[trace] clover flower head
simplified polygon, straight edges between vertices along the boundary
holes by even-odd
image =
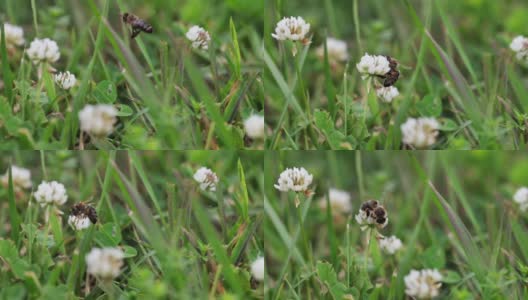
[[[65,72],[61,72],[57,74],[54,75],[54,80],[57,85],[61,88],[65,90],[67,90],[71,88],[75,85],[77,81],[75,75],[70,73],[71,72],[67,71]]]
[[[54,204],[58,206],[64,204],[67,200],[68,197],[64,185],[56,181],[47,182],[43,181],[38,187],[36,192],[34,193],[34,197],[37,202],[43,207],[49,205]]]
[[[334,188],[330,188],[328,193],[329,201],[333,214],[342,213],[348,213],[352,210],[351,195],[346,191]],[[326,209],[327,205],[326,199],[324,196],[321,200],[320,198],[319,207],[322,209]]]
[[[360,208],[358,213],[355,217],[356,221],[360,226],[360,229],[363,231],[369,228],[376,227],[381,229],[385,227],[388,223],[388,216],[387,212],[383,206],[379,204],[377,200],[370,200],[363,203]]]
[[[24,189],[29,189],[32,185],[31,178],[31,174],[30,170],[12,165],[11,167],[12,177],[13,186],[15,191],[20,191]],[[0,180],[4,186],[8,187],[9,173],[8,169],[5,174],[1,176]]]
[[[302,167],[300,168],[295,167],[291,168],[288,168],[280,174],[277,184],[273,186],[280,191],[285,192],[289,191],[300,192],[306,192],[313,179],[313,175],[309,174],[307,170]]]
[[[521,211],[525,212],[528,208],[528,188],[526,187],[520,187],[516,192],[513,197],[514,201],[519,204],[520,208]]]
[[[4,23],[5,39],[7,48],[13,48],[16,46],[21,46],[25,43],[24,34],[23,28],[18,26],[13,25],[8,23]],[[0,32],[0,38],[1,36],[1,30]]]
[[[345,41],[333,38],[331,37],[326,38],[326,43],[328,55],[328,59],[330,63],[335,64],[348,60],[349,56],[347,45]],[[320,59],[324,59],[324,44],[316,48],[316,54]]]
[[[384,102],[389,103],[396,97],[399,96],[399,92],[397,88],[393,86],[388,86],[390,87],[381,87],[377,89],[376,88],[376,93],[379,98]]]
[[[383,237],[383,238],[379,240],[379,243],[380,249],[386,253],[391,255],[395,253],[402,248],[403,245],[400,239],[393,235],[394,236],[387,237]]]
[[[86,132],[92,136],[98,138],[106,136],[113,132],[114,127],[114,123],[116,122],[117,111],[113,105],[103,104],[99,104],[95,105],[87,105],[79,112],[80,128],[82,131]]]
[[[525,61],[528,62],[528,38],[527,38],[523,36],[517,36],[517,37],[513,39],[510,45],[510,49],[516,53],[516,58],[521,61]]]
[[[203,28],[199,26],[193,26],[187,31],[186,35],[187,39],[191,41],[192,45],[193,48],[207,50],[209,46],[209,43],[211,39],[209,33]]]
[[[68,223],[73,229],[78,231],[89,228],[92,224],[88,216],[84,215],[80,215],[78,216],[74,215],[70,215],[68,218]]]
[[[56,42],[48,38],[43,39],[36,39],[32,41],[29,48],[27,52],[28,57],[32,60],[34,64],[37,64],[43,62],[53,63],[57,61],[60,57],[59,47]]]
[[[404,144],[411,145],[417,148],[424,148],[433,145],[436,141],[436,139],[440,125],[436,119],[427,117],[423,117],[417,119],[413,118],[409,118],[405,123],[401,125],[402,136],[402,140]]]
[[[253,139],[260,139],[265,137],[265,120],[263,116],[258,115],[254,114],[255,115],[252,115],[244,121],[244,128],[247,136]]]
[[[439,295],[439,291],[441,286],[441,281],[443,277],[439,271],[435,269],[425,269],[421,270],[412,270],[409,274],[405,276],[404,280],[406,287],[405,293],[409,296],[419,299],[430,299],[435,297]]]
[[[197,181],[200,185],[200,189],[204,191],[216,191],[216,185],[218,184],[219,180],[217,176],[212,170],[205,167],[200,167],[195,173],[193,177],[195,181]]]
[[[362,75],[362,79],[366,79],[370,76],[381,76],[385,75],[390,71],[389,60],[385,56],[379,55],[370,55],[367,52],[356,66],[358,70]]]
[[[307,44],[307,35],[310,29],[310,24],[306,23],[302,17],[291,17],[286,17],[279,21],[276,26],[275,31],[272,35],[273,38],[280,41],[287,40],[296,41],[300,41]]]
[[[264,257],[259,257],[254,261],[252,262],[251,267],[251,273],[253,277],[254,278],[258,281],[263,281],[265,277],[265,261]]]
[[[85,257],[87,269],[87,273],[91,274],[97,278],[104,280],[110,280],[119,276],[123,262],[124,254],[122,250],[118,248],[93,248]]]

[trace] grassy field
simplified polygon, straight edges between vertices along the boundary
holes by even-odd
[[[437,269],[443,278],[437,299],[525,299],[528,295],[527,281],[528,250],[526,213],[513,200],[516,190],[526,185],[528,160],[525,152],[471,151],[428,151],[402,152],[285,151],[266,154],[265,163],[265,193],[264,206],[266,217],[264,228],[268,292],[265,299],[425,299],[406,297],[404,279],[412,270]],[[303,167],[314,176],[309,189],[315,194],[307,197],[304,193],[280,192],[273,186],[282,171],[290,167]],[[386,228],[361,231],[355,219],[363,201],[377,199],[385,208],[389,216]],[[326,198],[330,188],[342,189],[350,195],[351,210],[339,203],[327,205]],[[381,241],[376,231],[386,237],[394,235],[402,241],[402,247],[393,255],[380,250]],[[296,197],[301,202],[297,209],[294,204]],[[330,199],[335,198],[330,191]]]
[[[3,186],[0,190],[0,299],[260,299],[264,297],[263,285],[254,275],[251,264],[265,252],[261,225],[263,220],[263,153],[252,151],[170,151],[130,152],[85,151],[23,152],[2,153],[0,168],[5,171],[11,164],[31,170],[31,187],[21,188],[20,181],[2,177]],[[107,281],[84,272],[96,266],[84,259],[92,248],[117,247],[124,255],[122,266],[117,268],[118,276]],[[77,231],[67,224],[72,206],[82,200],[96,209],[99,221],[86,229]],[[41,206],[36,201],[40,182],[56,180],[65,186],[68,198],[65,204]],[[219,180],[214,191],[202,191],[192,175],[203,165],[216,173]],[[20,178],[19,173],[13,168],[13,179]]]
[[[498,1],[490,0],[408,0],[387,1],[329,0],[277,1],[269,0],[266,4],[263,59],[265,64],[266,122],[273,130],[267,141],[267,149],[390,149],[413,148],[402,144],[402,133],[400,127],[408,118],[431,117],[437,119],[439,132],[434,143],[425,148],[444,149],[512,149],[525,148],[528,105],[527,65],[515,59],[515,53],[508,48],[514,37],[528,34],[525,18],[528,13],[528,4],[523,0]],[[362,81],[356,66],[365,53],[390,56],[398,61],[400,76],[395,85],[400,95],[387,104],[380,100],[375,91],[380,81],[377,77]],[[301,17],[311,26],[306,38],[311,42],[307,45],[297,42],[275,40],[272,36],[278,21],[289,16]],[[329,51],[325,57],[324,46],[327,37],[341,39],[348,47],[348,59],[336,62]]]
[[[243,123],[251,114],[263,115],[264,90],[260,79],[261,65],[258,53],[263,23],[263,0],[250,1],[183,0],[127,1],[120,0],[56,1],[24,1],[6,0],[0,2],[0,22],[22,27],[25,40],[19,45],[2,44],[0,62],[2,70],[0,74],[0,149],[176,149],[263,148],[263,139],[250,139],[245,135]],[[78,114],[88,104],[109,104],[114,106],[117,115],[113,130],[109,134],[98,138],[81,133]],[[28,59],[31,42],[35,39],[49,38],[57,43],[60,59],[34,64]],[[153,34],[142,33],[134,39],[130,38],[131,26],[123,24],[120,14],[131,12],[152,25]],[[194,24],[208,31],[211,39],[208,49],[194,49],[185,34]],[[50,72],[72,72],[78,81],[72,89],[64,90],[54,83]]]

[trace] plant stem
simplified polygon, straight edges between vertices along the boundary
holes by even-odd
[[[302,238],[303,242],[303,246],[306,253],[307,258],[311,266],[312,265],[313,265],[312,257],[308,241],[304,227],[304,221],[302,217],[302,210],[303,210],[306,203],[305,199],[300,200],[302,201],[300,206],[295,208],[296,211],[301,233]],[[297,193],[296,197],[300,196]]]
[[[364,267],[365,273],[368,279],[368,261],[370,248],[372,233],[372,229],[370,228],[367,229],[366,244],[364,258]]]

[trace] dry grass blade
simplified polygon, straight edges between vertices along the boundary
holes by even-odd
[[[429,32],[430,31],[425,30],[425,32],[431,41],[435,49],[438,53],[439,57],[445,66],[449,75],[454,83],[457,91],[461,98],[460,106],[469,113],[471,118],[475,121],[477,121],[473,123],[477,125],[481,123],[482,119],[480,112],[477,110],[479,106],[473,93],[469,85],[464,77],[454,62],[450,59],[448,55],[436,41]]]
[[[142,198],[137,190],[128,179],[125,175],[119,168],[116,163],[112,161],[112,164],[124,185],[131,199],[136,207],[136,211],[138,212],[141,223],[139,227],[144,229],[145,238],[146,238],[154,244],[157,244],[157,246],[161,247],[161,242],[165,240],[162,235],[150,209]],[[162,247],[157,250],[163,249]]]
[[[482,252],[477,245],[473,239],[469,231],[460,218],[443,197],[430,180],[428,183],[430,187],[436,195],[442,207],[447,214],[449,220],[453,228],[465,251],[467,261],[478,277],[484,274],[484,266],[486,265],[486,261],[481,254]]]

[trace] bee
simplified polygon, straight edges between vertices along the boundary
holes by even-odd
[[[383,206],[377,206],[373,211],[374,218],[378,224],[384,224],[386,221],[387,217],[387,213]]]
[[[77,217],[88,217],[92,223],[92,224],[96,224],[98,219],[97,213],[94,207],[91,206],[82,202],[81,202],[74,205],[71,210],[71,214]]]
[[[374,200],[370,200],[365,202],[361,205],[361,210],[365,211],[365,212],[368,218],[369,217],[373,218],[376,222],[376,223],[381,225],[385,224],[385,223],[387,219],[387,213],[385,209],[382,205],[379,205],[378,201]]]
[[[385,56],[389,62],[389,66],[390,70],[381,78],[385,78],[383,83],[384,87],[388,87],[394,85],[397,81],[399,77],[400,73],[397,69],[398,64],[396,60],[389,56]]]
[[[361,205],[361,210],[366,211],[368,216],[372,210],[373,211],[378,205],[378,202],[375,200],[369,200],[365,202]]]
[[[153,27],[148,23],[144,20],[130,13],[125,13],[122,15],[122,19],[124,23],[131,25],[132,31],[131,38],[133,39],[140,34],[140,32],[152,33],[153,31]]]

